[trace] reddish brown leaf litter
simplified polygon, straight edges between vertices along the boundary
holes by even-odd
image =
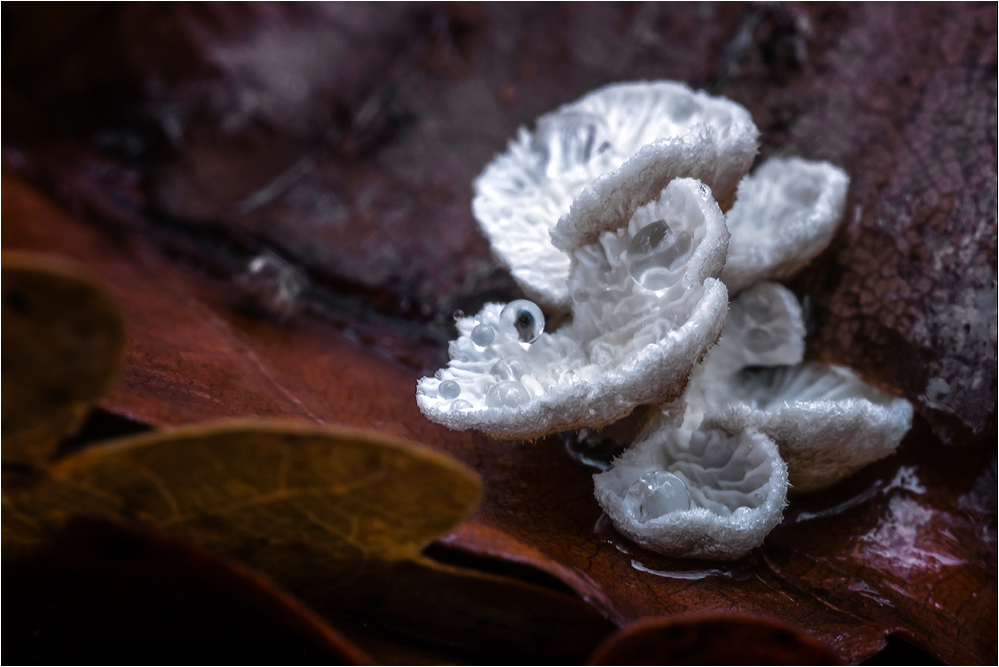
[[[192,365],[189,354],[204,342],[176,338],[156,356],[158,363],[174,365],[176,372],[207,388],[239,367],[223,360],[249,356],[260,371],[250,388],[276,402],[279,397],[299,396],[300,417],[354,424],[365,423],[431,444],[457,455],[483,473],[488,494],[482,510],[445,542],[454,547],[525,563],[555,575],[617,623],[652,615],[733,611],[783,618],[834,647],[847,659],[860,660],[881,646],[886,632],[904,631],[938,653],[959,661],[969,650],[950,639],[955,629],[939,625],[951,612],[985,640],[980,649],[987,653],[994,638],[981,624],[995,604],[994,535],[994,506],[983,492],[971,493],[982,460],[988,465],[989,452],[978,447],[940,482],[937,449],[922,447],[922,486],[959,489],[954,497],[971,494],[963,503],[977,533],[958,532],[954,541],[933,547],[935,556],[924,567],[911,564],[910,579],[894,583],[909,610],[895,613],[891,597],[882,594],[873,609],[865,576],[877,586],[892,564],[875,550],[839,548],[878,528],[886,503],[910,493],[894,477],[908,474],[905,462],[896,458],[875,466],[862,478],[869,486],[844,490],[845,500],[835,495],[836,489],[816,500],[815,518],[800,523],[796,514],[774,537],[776,557],[770,556],[769,541],[763,551],[732,565],[672,561],[635,547],[612,531],[593,499],[589,472],[573,462],[555,437],[534,443],[495,443],[476,435],[452,433],[423,420],[412,401],[413,373],[376,357],[304,318],[288,326],[256,321],[229,311],[217,288],[162,263],[173,289],[198,290],[179,305],[169,306],[171,296],[151,287],[139,298],[139,272],[130,259],[108,251],[95,268],[111,278],[121,270],[133,299],[123,300],[133,342],[138,346],[142,327],[169,334],[170,326],[153,327],[158,308],[171,308],[165,322],[208,313],[214,326],[204,330],[226,332],[225,339],[248,340],[241,352],[220,356],[215,365]],[[71,218],[53,210],[11,181],[6,183],[9,212],[26,206],[47,224],[31,226],[35,236],[29,237],[10,214],[6,239],[46,243],[81,260],[101,247],[99,236]],[[180,391],[165,402],[134,401],[135,390],[125,386],[104,403],[106,407],[158,425],[201,420],[241,408],[210,400],[209,392]],[[978,589],[965,591],[960,584],[940,600],[926,594],[926,581],[958,564]],[[819,558],[833,560],[841,572],[827,584],[842,600],[830,605],[823,597],[829,595],[809,580],[816,572],[808,565]],[[378,385],[366,388],[354,374],[330,375],[335,359],[349,359]],[[800,524],[835,538],[803,551],[794,535]],[[933,494],[923,510],[946,521],[955,498]],[[134,361],[136,387],[143,387],[149,368],[140,360]],[[789,559],[799,570],[790,570],[783,556],[788,542],[796,550]],[[854,514],[837,514],[836,506],[845,504]],[[842,533],[828,532],[838,524]]]
[[[492,443],[476,435],[449,433],[422,420],[413,402],[414,380],[442,354],[453,308],[475,309],[483,300],[515,298],[512,282],[492,263],[470,217],[470,180],[522,123],[599,85],[622,79],[675,78],[730,96],[750,109],[761,129],[765,152],[832,160],[852,176],[848,219],[832,248],[794,282],[809,297],[815,330],[810,356],[856,366],[868,379],[908,396],[942,438],[965,444],[995,427],[996,9],[991,5],[578,6],[454,8],[402,6],[374,16],[366,9],[222,8],[162,10],[150,21],[128,5],[89,25],[94,33],[63,48],[91,59],[22,57],[12,78],[37,134],[5,133],[5,163],[32,177],[113,234],[51,212],[33,196],[18,197],[6,182],[5,246],[51,250],[81,259],[110,282],[123,302],[132,341],[124,383],[104,407],[161,426],[236,415],[281,416],[377,428],[449,451],[482,472],[488,500],[474,519],[448,539],[450,545],[530,564],[562,579],[618,623],[649,615],[714,611],[776,616],[807,630],[853,662],[870,656],[891,632],[920,644],[949,662],[995,660],[995,497],[985,493],[996,461],[988,439],[956,456],[938,453],[939,442],[922,433],[907,440],[900,455],[810,501],[799,500],[763,550],[731,566],[670,562],[634,548],[601,523],[588,476],[552,439],[533,444]],[[309,280],[300,308],[283,325],[247,314],[237,278],[265,250],[274,250]],[[132,95],[107,98],[98,115],[59,124],[91,140],[38,140],[37,119],[101,86]],[[274,115],[275,67],[296,73],[307,95],[290,97]],[[350,73],[314,44],[328,34],[349,45]],[[160,35],[184,34],[171,55],[141,33],[148,24]],[[102,58],[98,40],[128,69],[83,67]],[[893,481],[913,465],[921,494]],[[10,212],[19,207],[48,222],[22,226]],[[267,46],[272,62],[254,60],[250,46]],[[323,55],[325,67],[296,66]]]

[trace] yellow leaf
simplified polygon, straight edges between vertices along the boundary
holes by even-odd
[[[3,489],[3,543],[5,552],[30,546],[52,535],[72,513],[140,521],[188,538],[264,572],[293,591],[308,591],[311,597],[334,590],[362,572],[366,563],[414,558],[432,538],[451,530],[474,510],[482,497],[482,484],[475,472],[449,457],[405,441],[365,432],[294,424],[245,421],[187,427],[170,432],[141,435],[83,451],[52,466],[46,479],[34,484],[15,484],[5,479]]]

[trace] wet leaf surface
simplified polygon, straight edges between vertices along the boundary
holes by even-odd
[[[2,255],[3,348],[6,354],[3,365],[3,384],[9,389],[3,392],[3,462],[40,466],[55,450],[60,440],[75,433],[92,407],[116,382],[121,371],[125,347],[125,332],[121,313],[106,288],[70,264],[47,256],[10,252]]]
[[[903,637],[949,662],[988,662],[996,657],[995,452],[988,437],[995,427],[996,10],[990,5],[657,6],[466,7],[462,5],[295,7],[107,8],[74,43],[56,20],[47,34],[63,51],[38,43],[4,64],[5,114],[4,164],[75,210],[70,216],[15,181],[5,180],[4,246],[48,251],[78,259],[109,282],[125,313],[131,339],[123,382],[101,407],[158,428],[230,416],[272,416],[380,429],[449,452],[481,472],[487,498],[473,518],[442,541],[450,548],[535,568],[563,581],[618,625],[650,615],[736,612],[780,618],[856,662],[878,652],[887,635]],[[555,437],[534,443],[494,443],[474,434],[448,432],[423,420],[412,399],[417,377],[440,366],[454,310],[519,296],[476,231],[469,207],[471,180],[523,123],[606,82],[642,78],[676,78],[746,104],[761,129],[762,153],[829,159],[852,175],[847,221],[832,247],[793,282],[809,300],[814,328],[809,357],[853,365],[868,379],[912,399],[923,419],[898,454],[817,497],[796,500],[762,549],[731,565],[671,561],[638,549],[615,534],[593,500],[590,473],[571,460]],[[292,269],[253,273],[253,261],[270,252]],[[108,91],[100,105],[73,105],[97,92]],[[957,456],[940,448],[940,438],[964,447]],[[300,285],[294,298],[283,298],[282,284]]]
[[[306,664],[371,664],[371,659],[305,607],[259,575],[189,544],[122,524],[77,519],[51,543],[36,553],[3,561],[3,604],[12,611],[3,624],[3,661],[24,664],[84,663],[121,664],[147,661],[180,664],[198,662],[284,663],[292,660]]]

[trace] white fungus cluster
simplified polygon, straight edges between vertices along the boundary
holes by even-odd
[[[507,266],[526,294],[546,308],[569,310],[572,304],[565,285],[569,274],[569,256],[550,244],[549,231],[571,209],[580,216],[605,217],[618,183],[625,183],[630,193],[623,195],[628,203],[615,218],[627,220],[634,211],[626,211],[632,201],[651,202],[672,178],[690,177],[707,184],[724,207],[729,206],[737,185],[756,155],[758,131],[746,109],[724,98],[713,97],[674,82],[616,84],[597,90],[538,119],[534,132],[521,128],[505,154],[497,157],[474,182],[473,211],[498,260]],[[643,191],[635,193],[640,177]]]
[[[721,210],[701,183],[690,179],[676,179],[615,229],[605,228],[593,242],[572,250],[569,284],[573,287],[573,322],[552,333],[543,331],[544,316],[534,303],[488,304],[476,316],[458,319],[459,338],[449,346],[450,363],[433,377],[418,382],[417,401],[421,410],[431,419],[455,429],[477,428],[496,438],[533,438],[586,425],[598,428],[627,416],[636,406],[669,402],[679,397],[693,367],[721,332],[727,309],[727,289],[718,279],[727,253],[728,233]]]
[[[542,308],[528,300],[486,305],[476,316],[459,318],[448,366],[418,382],[417,403],[426,416],[453,429],[477,428],[496,438],[532,438],[581,427],[601,428],[645,405],[662,405],[661,414],[646,425],[637,441],[594,480],[596,499],[620,531],[642,545],[670,555],[724,559],[738,558],[760,543],[781,518],[788,492],[818,491],[894,450],[912,422],[911,405],[867,385],[848,368],[803,362],[805,328],[798,300],[784,286],[760,281],[789,276],[827,247],[841,221],[849,178],[832,164],[794,159],[772,159],[745,177],[756,151],[757,130],[743,107],[670,82],[610,85],[539,119],[533,133],[525,129],[475,182],[474,213],[498,258],[506,264],[527,294],[551,311],[569,311],[572,320],[555,332],[545,331]]]

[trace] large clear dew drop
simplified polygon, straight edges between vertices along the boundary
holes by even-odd
[[[530,397],[524,386],[518,382],[510,380],[497,383],[490,388],[485,397],[486,406],[493,408],[515,408],[523,406],[529,402]]]
[[[456,398],[460,395],[461,391],[460,385],[456,381],[450,380],[444,380],[438,386],[438,394],[441,398],[448,399],[452,399]]]
[[[539,307],[531,301],[525,300],[517,300],[508,304],[500,313],[499,324],[502,332],[524,343],[532,343],[543,333],[545,321],[544,316]]]
[[[636,234],[625,256],[625,260],[629,273],[636,283],[645,288],[654,291],[668,288],[677,283],[683,274],[686,262],[692,253],[693,239],[684,230],[676,231],[663,220],[659,220],[644,227]]]
[[[761,354],[773,351],[777,346],[777,340],[767,329],[760,327],[751,327],[742,332],[741,338],[744,346],[751,352],[757,354]]]
[[[745,313],[756,323],[763,324],[771,321],[778,315],[777,304],[770,298],[763,294],[755,294],[741,297],[740,296],[739,302]]]
[[[458,399],[453,402],[450,407],[450,411],[464,411],[472,409],[473,405],[469,401],[462,399]]]
[[[653,471],[643,475],[627,490],[622,507],[641,523],[649,521],[674,511],[689,510],[691,504],[689,492],[685,484],[678,476],[666,471]]]
[[[483,347],[487,347],[494,341],[495,333],[492,327],[486,324],[480,324],[472,329],[470,336],[473,342],[478,346]]]

